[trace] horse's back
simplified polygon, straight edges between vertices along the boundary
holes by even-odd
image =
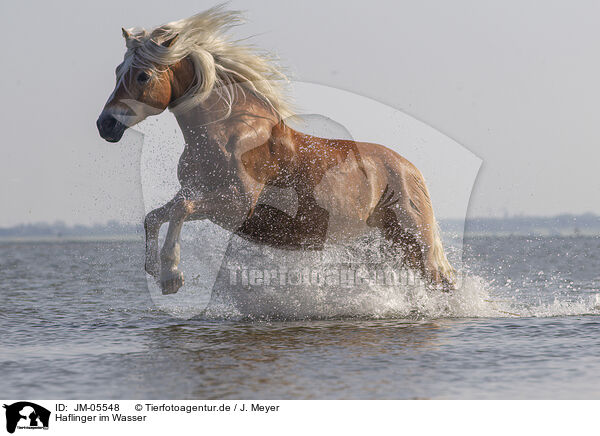
[[[349,140],[332,140],[303,135],[303,143],[310,145],[299,149],[302,159],[313,163],[323,161],[325,155],[327,163],[315,171],[311,165],[307,165],[308,171],[319,172],[318,182],[315,186],[316,190],[326,190],[331,194],[336,194],[338,202],[351,202],[363,217],[377,204],[386,188],[392,190],[398,195],[408,200],[414,197],[413,201],[421,202],[423,209],[431,207],[428,191],[423,176],[416,166],[403,156],[387,147],[379,144],[367,142],[357,142]]]
[[[428,225],[432,224],[433,216],[429,194],[422,174],[410,161],[394,151],[380,144],[347,140],[326,139],[302,134],[295,135],[299,171],[302,189],[311,186],[311,192],[318,205],[329,212],[330,219],[331,235],[338,229],[342,239],[358,235],[368,231],[367,221],[379,204],[384,192],[392,194],[400,206],[397,210],[399,220],[408,227],[415,228],[415,222]]]

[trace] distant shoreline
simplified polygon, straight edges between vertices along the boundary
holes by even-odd
[[[553,216],[518,216],[498,218],[497,217],[467,218],[466,222],[450,219],[440,220],[440,226],[444,232],[460,233],[464,227],[465,235],[473,236],[482,235],[548,236],[587,236],[600,235],[600,216],[590,213],[578,215],[564,214]]]
[[[579,215],[573,215],[565,214],[547,217],[526,216],[467,218],[466,223],[457,219],[440,219],[440,225],[443,233],[462,234],[464,228],[465,236],[475,237],[488,235],[492,236],[593,236],[600,235],[600,216],[590,213]],[[127,224],[110,221],[106,224],[82,225],[69,226],[61,222],[25,224],[4,228],[0,228],[0,241],[6,242],[47,241],[84,241],[139,240],[143,239],[143,226],[139,224]]]
[[[53,243],[58,242],[62,243],[93,242],[143,242],[143,238],[142,235],[136,234],[116,234],[112,235],[84,235],[76,236],[72,235],[68,236],[53,235],[45,236],[39,236],[35,235],[14,237],[8,236],[0,236],[0,244],[17,243]]]
[[[0,240],[82,240],[86,239],[97,240],[101,240],[131,238],[141,238],[143,235],[143,226],[140,224],[127,224],[114,221],[110,221],[104,224],[84,225],[75,225],[69,226],[62,222],[44,223],[22,224],[10,227],[0,228]]]

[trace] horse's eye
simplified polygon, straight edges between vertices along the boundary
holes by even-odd
[[[145,83],[150,79],[150,75],[146,72],[140,72],[137,77],[137,81],[140,83]]]

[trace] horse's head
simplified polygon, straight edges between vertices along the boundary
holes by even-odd
[[[115,142],[120,140],[125,130],[152,115],[156,115],[169,106],[176,114],[182,114],[201,104],[210,110],[207,116],[220,120],[230,115],[237,96],[246,96],[245,91],[255,94],[283,117],[290,113],[283,96],[283,90],[278,82],[286,77],[269,61],[269,57],[256,52],[253,47],[240,44],[227,34],[228,29],[242,21],[241,13],[234,11],[226,11],[222,4],[204,12],[185,19],[161,25],[149,32],[143,29],[123,30],[127,48],[124,60],[116,69],[117,83],[97,122],[99,133],[106,141]]]
[[[116,69],[116,86],[105,105],[97,121],[97,126],[100,136],[110,142],[118,142],[127,128],[135,125],[149,116],[158,114],[165,110],[176,97],[179,90],[177,72],[181,67],[183,60],[171,65],[164,65],[152,60],[151,54],[167,51],[179,35],[169,35],[168,39],[158,42],[143,32],[134,35],[123,28],[123,35],[128,49],[124,60]],[[160,56],[154,56],[157,60]]]

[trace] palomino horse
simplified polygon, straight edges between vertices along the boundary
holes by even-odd
[[[116,69],[117,83],[97,122],[100,135],[109,142],[119,142],[125,129],[168,108],[174,113],[185,138],[185,149],[179,160],[178,173],[181,189],[171,201],[149,213],[145,219],[146,245],[146,271],[158,280],[164,294],[175,293],[184,283],[183,273],[177,268],[180,258],[180,232],[185,221],[207,219],[228,230],[258,243],[286,249],[321,249],[326,241],[341,241],[356,237],[374,228],[379,228],[404,264],[419,271],[430,284],[445,290],[453,289],[453,270],[445,256],[426,184],[419,170],[408,161],[388,148],[377,144],[319,138],[293,130],[284,121],[291,113],[283,96],[284,77],[268,58],[230,38],[226,30],[239,20],[240,14],[217,7],[192,17],[163,25],[149,32],[142,29],[123,29],[127,49],[124,60]],[[298,210],[292,215],[259,201],[266,190],[294,191]],[[159,254],[158,237],[160,226],[168,220],[169,224],[165,242]]]

